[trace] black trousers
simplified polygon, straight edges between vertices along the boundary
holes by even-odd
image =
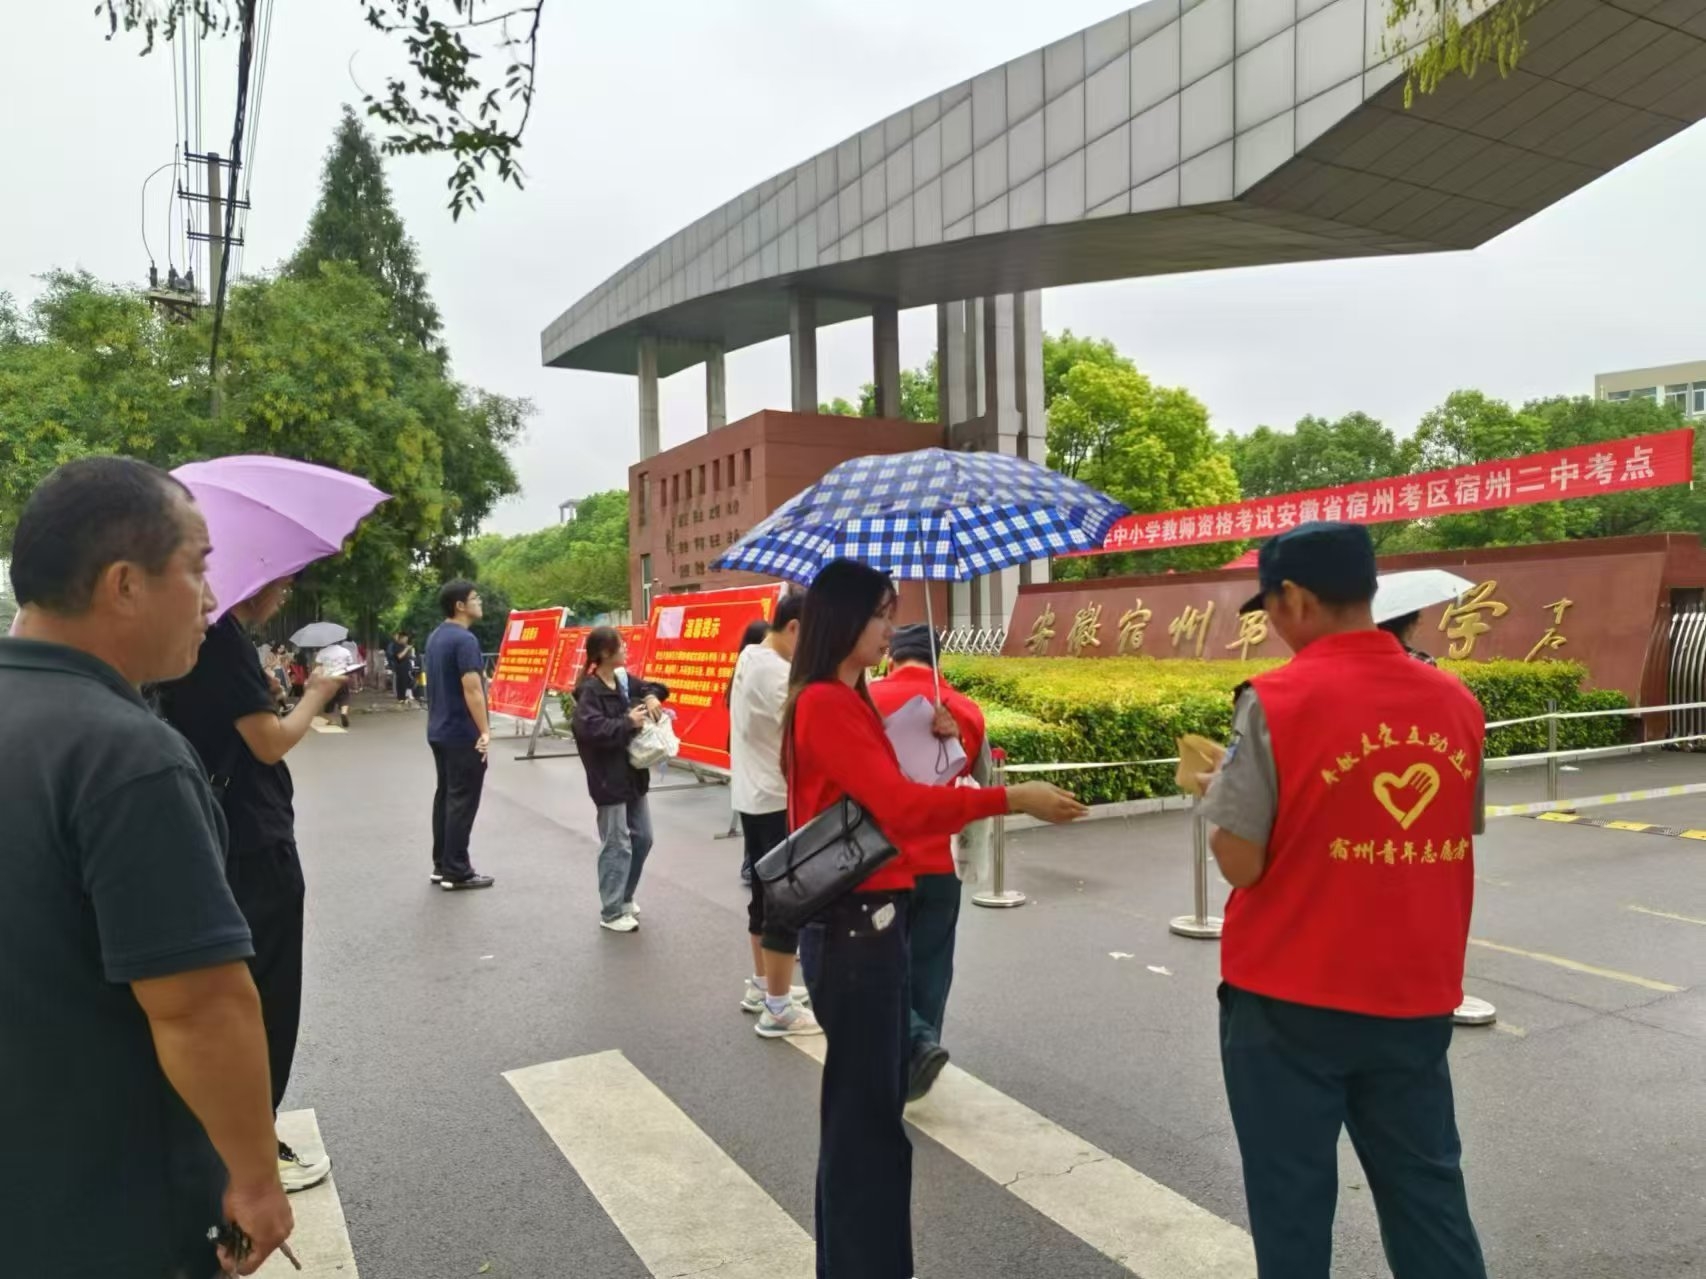
[[[274,1111],[281,1105],[290,1077],[299,1030],[302,992],[305,883],[295,842],[284,841],[254,847],[234,846],[227,859],[227,877],[235,899],[250,928],[255,953],[249,964],[259,996],[267,1043]]]
[[[955,940],[962,899],[962,886],[957,874],[917,875],[915,886],[910,936],[910,1043],[913,1054],[940,1043],[948,997],[952,982]]]
[[[1247,1201],[1260,1279],[1329,1279],[1337,1191],[1337,1143],[1341,1127],[1348,1129],[1377,1208],[1385,1255],[1395,1279],[1486,1279],[1481,1249],[1468,1211],[1447,1055],[1452,1033],[1452,1018],[1389,1019],[1293,1004],[1221,985],[1221,1053],[1229,1101],[1243,1162]]]
[[[743,833],[745,865],[751,866],[789,835],[786,811],[761,814],[739,813]],[[750,885],[748,912],[749,933],[760,938],[761,949],[781,954],[795,955],[799,944],[799,932],[776,926],[767,919],[762,885],[754,876]]]
[[[486,770],[486,758],[470,743],[431,743],[437,775],[437,785],[433,805],[433,867],[435,872],[450,880],[463,880],[474,874],[469,855],[471,833],[481,800]]]
[[[908,1065],[910,893],[850,893],[828,908],[801,930],[801,960],[814,1009],[828,1039],[820,1105],[820,1145],[815,1208],[817,1279],[913,1279],[911,1220],[912,1147],[903,1122]]]

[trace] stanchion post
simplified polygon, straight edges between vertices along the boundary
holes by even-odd
[[[1176,935],[1197,939],[1219,939],[1222,931],[1222,919],[1208,915],[1208,865],[1209,861],[1207,820],[1202,810],[1200,797],[1193,803],[1193,844],[1194,914],[1173,918],[1169,923],[1169,930]]]
[[[972,900],[975,905],[991,908],[1008,908],[1022,906],[1028,900],[1023,892],[1007,889],[1005,883],[1005,839],[1004,816],[998,816],[993,819],[992,852],[992,872],[990,890],[973,894]],[[992,768],[991,784],[996,787],[1005,786],[1005,752],[999,748],[991,750]]]
[[[1558,706],[1557,699],[1548,699],[1546,703],[1548,716],[1547,723],[1547,800],[1554,803],[1559,797],[1559,761],[1557,757],[1558,743],[1558,721],[1556,717]]]

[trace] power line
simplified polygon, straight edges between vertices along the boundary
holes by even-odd
[[[230,165],[225,208],[224,229],[214,228],[214,234],[220,235],[223,250],[228,252],[233,242],[237,210],[239,170],[242,164],[242,149],[253,52],[256,0],[240,0],[243,25],[239,50],[236,101],[232,133]],[[213,284],[215,290],[210,362],[210,374],[217,380],[217,359],[230,273],[229,269],[222,269]]]

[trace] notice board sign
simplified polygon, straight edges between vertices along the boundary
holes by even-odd
[[[675,730],[681,745],[680,758],[728,770],[730,725],[725,693],[737,658],[743,631],[755,620],[769,621],[786,587],[778,584],[662,597],[655,602],[646,643],[645,676],[670,688],[669,705],[676,713]]]
[[[586,626],[567,626],[560,631],[548,674],[547,690],[552,693],[572,693],[586,667],[586,640],[594,628]],[[628,651],[627,670],[636,677],[645,674],[645,661],[648,642],[648,626],[617,626]]]
[[[559,608],[510,612],[500,644],[497,664],[488,693],[488,705],[491,712],[531,721],[537,719],[543,704],[548,678],[564,620],[564,610]]]

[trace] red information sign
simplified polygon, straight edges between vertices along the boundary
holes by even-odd
[[[586,667],[586,640],[594,628],[585,626],[569,626],[560,632],[549,669],[547,688],[551,693],[565,693],[573,691]],[[634,675],[644,675],[649,628],[642,626],[618,627],[628,651],[627,670]]]
[[[1650,435],[1604,441],[1551,452],[1345,486],[1250,499],[1223,506],[1127,517],[1113,525],[1099,553],[1175,547],[1269,536],[1317,519],[1367,524],[1434,517],[1685,483],[1693,479],[1693,430],[1684,428]]]
[[[564,618],[563,608],[511,611],[500,644],[498,660],[488,694],[489,711],[528,720],[536,719],[541,709],[554,654]]]
[[[678,714],[674,725],[684,759],[728,769],[729,719],[724,695],[735,664],[742,635],[750,621],[770,619],[785,587],[779,584],[664,597],[655,601],[647,642],[645,676],[669,687],[671,694],[668,704]]]

